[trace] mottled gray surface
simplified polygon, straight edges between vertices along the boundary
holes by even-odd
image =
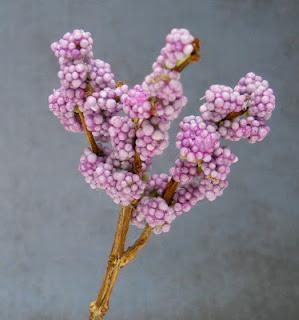
[[[183,80],[189,104],[182,115],[197,113],[198,100],[208,85],[219,82],[233,85],[246,71],[256,71],[269,79],[277,94],[277,108],[271,120],[272,133],[264,143],[253,145],[241,143],[232,146],[240,159],[233,169],[230,179],[231,186],[220,199],[213,203],[204,202],[176,221],[168,235],[153,238],[135,262],[123,271],[113,294],[110,313],[107,319],[270,320],[297,320],[299,316],[299,220],[298,121],[299,1],[276,0],[163,1],[79,0],[16,1],[0,0],[0,98],[1,104],[0,135],[0,319],[51,320],[74,320],[87,319],[88,303],[95,297],[104,269],[112,239],[118,208],[102,193],[92,192],[77,171],[78,160],[85,145],[84,138],[79,135],[66,133],[48,110],[47,98],[52,89],[59,86],[56,76],[59,65],[49,49],[49,44],[74,27],[81,27],[92,32],[95,40],[95,55],[111,63],[118,78],[133,84],[141,81],[157,55],[167,33],[173,27],[186,27],[202,39],[202,61],[184,71]],[[177,153],[173,142],[166,154],[156,161],[155,167],[158,172],[169,167]],[[178,127],[177,120],[172,127],[172,139]]]

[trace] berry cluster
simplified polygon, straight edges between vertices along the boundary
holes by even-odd
[[[75,30],[71,33],[67,33],[57,42],[52,43],[51,48],[54,53],[56,57],[60,59],[60,63],[65,60],[89,59],[93,57],[92,47],[93,43],[93,40],[90,33],[82,30]]]
[[[206,104],[205,102],[200,108],[201,115],[204,120],[209,120],[215,122],[221,121],[223,119],[231,112],[239,112],[244,108],[244,104],[246,99],[246,95],[242,95],[238,92],[227,86],[221,85],[212,85],[205,93]]]
[[[204,197],[211,201],[220,196],[228,185],[227,177],[230,172],[230,166],[238,160],[237,156],[226,146],[221,145],[220,138],[235,141],[245,138],[252,143],[263,140],[270,130],[266,123],[275,107],[275,98],[268,82],[253,73],[248,73],[245,77],[241,78],[237,85],[234,89],[223,85],[212,85],[206,92],[204,97],[206,101],[199,109],[201,116],[191,116],[184,118],[180,125],[180,131],[177,135],[177,146],[180,151],[180,160],[176,160],[176,165],[170,171],[172,178],[176,181],[180,182],[181,186],[174,196],[174,209],[176,214],[188,211],[196,203]]]
[[[63,88],[56,90],[54,89],[52,94],[49,97],[49,108],[58,119],[67,131],[76,132],[82,132],[83,129],[77,112],[77,105],[72,101],[78,101],[76,97],[73,94],[71,97],[68,95],[68,91]],[[74,91],[69,90],[72,94]]]
[[[75,132],[82,131],[82,127],[77,113],[79,111],[83,113],[86,123],[88,129],[98,141],[107,142],[109,139],[108,131],[110,118],[123,108],[119,103],[119,98],[116,93],[116,85],[110,65],[98,59],[93,59],[92,45],[93,41],[90,33],[82,30],[75,30],[71,33],[66,33],[63,38],[51,45],[51,49],[58,58],[60,68],[58,75],[61,84],[61,88],[57,90],[49,97],[50,108],[64,126],[66,130]],[[57,100],[58,92],[61,99]],[[122,90],[126,91],[125,86]]]
[[[152,67],[152,71],[141,83],[130,88],[126,85],[116,81],[109,64],[94,57],[92,50],[93,41],[90,33],[78,30],[65,34],[61,40],[52,44],[52,50],[59,61],[60,69],[58,75],[62,86],[49,96],[49,108],[69,132],[84,132],[93,138],[100,152],[85,149],[80,159],[79,170],[92,189],[104,189],[115,203],[126,206],[130,205],[135,207],[131,223],[139,227],[150,226],[156,234],[169,231],[171,222],[179,215],[188,211],[199,201],[205,198],[212,201],[222,194],[228,183],[227,179],[230,172],[230,166],[238,160],[230,148],[221,144],[221,138],[234,141],[245,139],[253,143],[264,139],[270,130],[266,123],[270,117],[275,106],[275,98],[269,83],[253,73],[249,73],[238,82],[234,89],[223,85],[212,85],[205,93],[205,102],[199,109],[201,115],[185,117],[181,122],[176,141],[180,156],[167,174],[147,174],[152,162],[153,157],[162,153],[168,145],[168,133],[172,120],[176,119],[187,102],[182,86],[180,73],[187,64],[198,58],[198,41],[185,29],[173,29],[166,38],[166,43]],[[170,183],[178,187],[171,200],[164,197]]]
[[[161,52],[157,60],[154,64],[154,68],[160,65],[169,69],[173,69],[183,61],[190,57],[194,50],[194,41],[196,40],[190,33],[187,29],[178,29],[174,28],[166,37],[166,44],[164,48],[162,48]]]
[[[146,224],[153,228],[153,233],[159,234],[163,232],[169,232],[171,222],[175,219],[176,216],[173,210],[173,208],[169,207],[165,200],[163,198],[159,197],[152,198],[148,197],[144,197],[140,202],[137,207],[133,214],[132,220],[132,224],[133,224],[140,228],[144,228]]]
[[[213,123],[206,122],[199,116],[186,116],[180,124],[180,131],[177,136],[176,144],[180,151],[180,156],[188,161],[197,163],[199,161],[209,162],[211,159],[211,155],[213,151],[220,145],[220,136],[217,130],[217,126]]]

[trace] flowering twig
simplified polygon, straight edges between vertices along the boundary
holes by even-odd
[[[153,157],[161,153],[167,147],[170,122],[175,119],[188,100],[184,95],[179,75],[189,64],[199,60],[200,41],[192,36],[188,30],[174,28],[166,38],[166,43],[153,66],[153,72],[147,76],[142,84],[130,89],[120,81],[115,81],[110,65],[100,60],[93,58],[91,33],[76,29],[71,33],[66,33],[61,40],[51,45],[53,52],[59,59],[61,88],[54,90],[49,99],[49,107],[68,131],[85,133],[90,149],[86,149],[80,159],[79,170],[93,189],[104,189],[116,203],[121,205],[117,226],[103,281],[96,299],[90,305],[90,320],[102,320],[109,308],[111,294],[121,269],[134,259],[150,238],[152,233],[169,232],[171,222],[184,212],[188,212],[197,202],[205,198],[212,201],[222,194],[228,183],[227,177],[230,171],[230,166],[239,159],[229,147],[221,145],[221,139],[236,141],[247,139],[252,143],[263,140],[271,130],[266,122],[270,117],[275,106],[275,96],[267,81],[252,72],[240,79],[234,89],[221,85],[212,85],[205,93],[206,102],[200,106],[200,116],[191,115],[184,118],[180,125],[180,130],[176,138],[176,145],[181,152],[170,172],[170,179],[168,174],[154,174],[148,179],[145,171],[149,166]],[[125,248],[130,222],[138,227],[143,226],[143,230],[132,246]],[[104,154],[94,137],[105,144],[110,138],[111,146]],[[122,109],[128,116],[117,116]]]
[[[132,205],[127,207],[122,207],[119,220],[116,231],[115,238],[118,234],[122,235],[120,247],[115,246],[115,240],[109,257],[106,272],[101,289],[96,300],[90,304],[90,320],[98,320],[103,319],[109,308],[110,295],[117,279],[120,269],[133,260],[134,260],[138,253],[145,245],[149,239],[152,233],[152,228],[147,224],[139,237],[132,246],[131,246],[123,253],[123,248],[128,230],[131,217],[134,209]],[[199,57],[200,44],[199,39],[195,39],[192,44],[193,46],[193,52],[184,60],[179,62],[173,70],[179,72],[183,71],[190,63],[198,61]],[[179,184],[179,183],[172,179],[168,183],[163,196],[164,200],[169,204],[170,204]],[[139,153],[135,150],[133,162],[133,172],[140,175],[142,170],[142,162]],[[155,112],[156,98],[152,96],[149,100],[152,106],[152,111]],[[136,131],[140,125],[139,119],[134,119]]]

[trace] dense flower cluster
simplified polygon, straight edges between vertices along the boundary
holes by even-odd
[[[134,141],[136,134],[135,126],[132,120],[129,117],[113,116],[110,121],[109,133],[111,137],[111,142],[113,150],[114,155],[120,160],[127,160],[132,159],[135,153],[134,146]]]
[[[244,108],[244,104],[246,99],[246,95],[242,95],[238,92],[227,86],[221,85],[213,85],[206,91],[205,95],[206,103],[201,106],[200,109],[201,115],[204,120],[208,120],[216,122],[220,121],[226,117],[229,113],[234,112],[239,112]]]
[[[175,203],[173,207],[174,211],[177,215],[181,215],[181,214],[189,211],[193,206],[197,204],[197,202],[204,199],[205,195],[205,188],[197,181],[193,181],[187,184],[183,184],[177,191],[174,196],[174,201]]]
[[[155,174],[151,175],[147,182],[145,193],[146,195],[153,196],[157,195],[162,196],[164,192],[168,182],[169,182],[170,178],[171,177],[164,173],[160,173],[162,174]]]
[[[114,170],[107,180],[107,184],[105,187],[107,194],[113,199],[115,203],[127,206],[134,200],[138,200],[141,196],[145,188],[145,184],[138,175],[124,170],[122,171],[118,171]]]
[[[225,180],[230,172],[230,168],[231,164],[232,164],[238,161],[238,160],[237,156],[233,154],[229,148],[230,147],[220,147],[216,149],[215,149],[212,155],[211,161],[209,162],[204,162],[201,167],[204,174],[211,179],[218,180]]]
[[[116,86],[111,68],[109,64],[98,59],[93,59],[92,45],[93,41],[90,33],[79,30],[75,30],[71,33],[67,33],[58,42],[54,42],[50,47],[59,60],[60,69],[58,75],[61,84],[61,88],[57,90],[60,94],[60,101],[64,100],[63,104],[56,103],[57,95],[56,90],[49,98],[50,108],[64,126],[66,130],[75,132],[82,131],[81,125],[75,124],[79,121],[77,113],[78,109],[83,112],[88,130],[94,135],[98,141],[106,142],[109,138],[108,131],[110,118],[122,109],[115,92]]]
[[[131,89],[125,94],[121,97],[123,104],[123,110],[131,117],[129,118],[138,119],[147,119],[151,117],[152,113],[152,107],[151,103],[149,99],[150,98],[150,94],[139,85],[135,85],[134,88]]]
[[[76,103],[74,103],[72,98],[69,98],[68,94],[64,88],[61,88],[57,90],[53,90],[53,93],[49,97],[49,108],[53,113],[59,120],[66,130],[73,132],[82,132],[82,125],[78,116],[76,112]]]
[[[168,145],[168,131],[170,126],[170,122],[157,117],[153,117],[143,121],[140,125],[136,132],[136,151],[139,154],[142,161],[145,161],[152,158],[153,156],[161,154]]]
[[[172,69],[176,67],[180,62],[188,58],[192,53],[194,49],[193,44],[195,39],[190,33],[187,29],[177,29],[175,28],[167,35],[166,40],[166,45],[162,48],[159,56],[154,64],[154,68],[158,66],[162,66],[168,69]]]
[[[247,138],[249,142],[253,143],[258,141],[262,141],[266,137],[270,130],[269,126],[266,125],[265,121],[256,119],[252,116],[246,117],[241,117],[231,120],[225,120],[219,128],[219,132],[224,139],[235,141],[238,141],[243,138]]]
[[[229,147],[222,146],[219,138],[235,141],[245,138],[252,143],[261,141],[266,137],[270,130],[266,123],[275,107],[275,98],[272,90],[269,86],[268,82],[253,73],[248,73],[245,77],[241,78],[237,85],[234,89],[223,85],[212,85],[205,93],[205,102],[199,109],[201,116],[191,116],[184,118],[180,125],[180,131],[177,136],[177,146],[180,151],[181,159],[176,161],[176,165],[170,171],[172,178],[181,184],[174,197],[174,210],[176,214],[189,211],[194,204],[205,197],[211,201],[220,196],[228,185],[227,178],[230,172],[230,166],[238,160]]]
[[[169,207],[165,200],[160,197],[152,198],[148,197],[144,197],[140,202],[135,210],[133,214],[132,220],[132,224],[142,228],[147,224],[153,228],[153,233],[159,234],[163,232],[169,232],[171,222],[176,218],[173,208]]]
[[[79,170],[84,177],[86,182],[90,185],[92,189],[94,189],[98,188],[101,184],[98,178],[97,170],[99,167],[103,168],[103,164],[105,163],[105,158],[103,157],[99,157],[90,150],[90,149],[86,148],[83,153],[80,159],[79,168]]]
[[[130,87],[116,80],[109,64],[99,59],[95,59],[92,50],[93,41],[89,32],[78,30],[65,34],[62,39],[52,44],[51,48],[58,60],[60,67],[58,74],[61,86],[49,96],[49,108],[69,132],[84,132],[92,137],[100,150],[97,154],[90,149],[85,149],[80,159],[79,170],[92,189],[104,189],[116,204],[135,207],[131,223],[141,228],[148,224],[156,234],[169,231],[171,222],[179,215],[188,211],[197,203],[205,198],[212,201],[222,194],[228,183],[229,167],[239,159],[229,147],[222,145],[221,139],[235,141],[246,139],[252,143],[264,140],[270,129],[266,122],[270,117],[275,106],[275,96],[267,81],[251,72],[242,77],[234,88],[223,85],[211,85],[204,94],[205,102],[199,109],[200,115],[187,116],[180,123],[176,141],[180,156],[169,171],[169,175],[164,173],[148,175],[153,157],[162,153],[168,145],[168,133],[172,120],[176,119],[187,102],[183,89],[180,72],[185,64],[198,57],[198,41],[185,29],[173,29],[166,38],[166,43],[152,67],[152,71],[141,84]],[[177,190],[171,199],[167,199],[165,191],[170,184]]]
[[[66,33],[58,42],[54,42],[51,46],[51,48],[54,53],[56,57],[69,60],[84,59],[86,58],[90,60],[93,56],[92,48],[93,40],[90,33],[82,30],[75,30],[71,33]]]
[[[185,184],[191,181],[194,177],[198,175],[198,169],[199,171],[198,165],[197,163],[191,162],[185,160],[177,159],[175,162],[175,166],[170,169],[170,174],[174,180],[181,183],[181,184]]]
[[[180,125],[180,131],[177,136],[177,146],[180,150],[180,156],[190,162],[196,162],[200,161],[209,162],[211,159],[211,155],[214,150],[220,145],[220,136],[218,132],[215,124],[204,121],[200,116],[189,116],[184,118]]]
[[[112,73],[110,64],[107,63],[99,59],[96,59],[91,61],[89,65],[89,75],[93,88],[98,91],[99,90],[107,88],[115,88],[114,74]]]

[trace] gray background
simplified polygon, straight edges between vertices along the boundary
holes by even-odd
[[[258,72],[270,81],[277,95],[277,108],[270,122],[272,129],[270,136],[261,144],[236,143],[232,147],[241,160],[233,168],[230,178],[231,187],[215,202],[204,201],[188,214],[176,220],[169,234],[153,238],[137,260],[122,272],[112,297],[111,310],[106,319],[132,319],[279,320],[283,319],[294,320],[299,318],[299,250],[298,201],[299,182],[298,159],[298,121],[299,1],[271,0],[168,1],[74,0],[20,1],[0,0],[0,99],[1,103],[0,140],[0,319],[52,320],[87,319],[89,302],[95,298],[104,270],[112,239],[117,216],[117,208],[104,193],[91,191],[77,171],[78,160],[86,143],[82,136],[65,132],[48,110],[47,98],[52,89],[59,86],[57,77],[58,65],[49,48],[51,42],[60,38],[65,32],[80,27],[92,32],[95,40],[95,56],[111,63],[117,78],[132,84],[140,82],[147,73],[164,42],[164,37],[172,27],[186,27],[202,39],[202,61],[183,72],[183,80],[189,103],[181,116],[198,112],[198,99],[210,84],[221,83],[233,86],[242,75],[249,71]],[[163,157],[156,158],[155,169],[159,172],[168,168],[178,155],[173,142]],[[172,140],[178,127],[178,120],[171,127]],[[131,239],[138,234],[133,229]]]

